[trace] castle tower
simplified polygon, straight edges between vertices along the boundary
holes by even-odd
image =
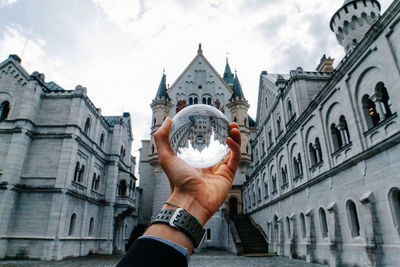
[[[233,75],[229,65],[228,58],[226,59],[226,63],[225,70],[223,76],[224,81],[232,88],[233,88],[234,84],[234,75]]]
[[[238,123],[240,129],[242,140],[241,150],[242,152],[242,159],[240,165],[243,171],[251,163],[250,146],[250,140],[249,119],[248,112],[249,106],[248,102],[245,98],[239,81],[237,73],[235,73],[232,89],[233,93],[227,105],[231,112],[231,121]],[[230,72],[229,66],[227,62],[227,66]],[[225,73],[224,76],[225,79]]]
[[[173,105],[167,91],[166,80],[166,76],[164,72],[156,95],[155,100],[152,101],[151,106],[153,114],[151,132],[151,141],[149,147],[149,159],[151,164],[158,164],[158,156],[156,146],[154,140],[154,134],[161,126],[166,117],[169,116],[170,111]]]
[[[369,29],[379,18],[381,9],[380,3],[376,0],[345,0],[343,5],[333,16],[330,23],[331,30],[335,33],[337,39],[340,45],[344,47],[346,54],[350,53],[358,43],[360,43]]]

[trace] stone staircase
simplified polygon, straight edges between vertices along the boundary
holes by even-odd
[[[247,215],[242,214],[240,215],[231,215],[230,218],[233,221],[239,235],[243,247],[243,251],[244,255],[264,255],[268,253],[268,245],[264,236],[259,229],[255,226]]]

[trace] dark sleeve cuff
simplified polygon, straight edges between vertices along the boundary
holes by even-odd
[[[117,266],[120,267],[125,267],[131,266],[140,267],[165,266],[188,267],[188,262],[185,256],[180,252],[171,246],[165,243],[155,239],[149,238],[142,238],[137,240],[136,240],[125,256],[122,259]]]

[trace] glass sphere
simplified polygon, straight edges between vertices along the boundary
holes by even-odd
[[[214,165],[221,161],[228,153],[229,149],[226,143],[226,139],[229,135],[229,122],[225,115],[220,110],[208,105],[196,104],[183,108],[173,119],[169,134],[169,140],[174,153],[179,157],[195,168],[206,168]]]

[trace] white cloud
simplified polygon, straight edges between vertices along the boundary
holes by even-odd
[[[117,0],[119,1],[111,0],[93,0],[95,4],[99,6],[103,11],[106,15],[110,21],[115,23],[121,27],[124,27],[129,24],[136,19],[139,14],[140,8],[140,0]]]
[[[37,70],[46,74],[46,76],[56,80],[62,80],[67,79],[66,77],[62,78],[61,73],[56,67],[62,66],[60,60],[48,56],[45,51],[46,42],[42,39],[28,36],[31,34],[24,34],[24,29],[19,25],[11,24],[5,27],[5,31],[0,36],[0,58],[3,59],[7,58],[11,54],[16,54],[22,57],[22,63],[25,69],[29,72]]]
[[[17,2],[17,0],[0,0],[0,8],[3,8],[11,5]]]

